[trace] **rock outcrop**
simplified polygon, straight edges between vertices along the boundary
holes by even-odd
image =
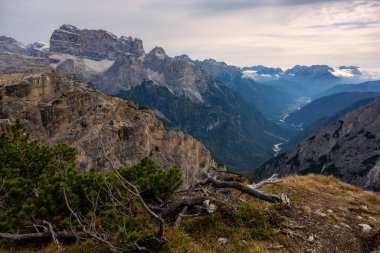
[[[346,182],[364,187],[364,188],[379,191],[380,189],[380,97],[377,97],[374,101],[347,114],[336,123],[319,130],[312,134],[293,149],[273,159],[255,171],[256,177],[265,177],[274,173],[278,173],[282,176],[293,174],[304,174],[313,173],[333,175]]]
[[[9,52],[17,54],[26,54],[25,46],[21,45],[23,44],[14,39],[10,37],[4,36],[0,36],[0,52]]]
[[[177,164],[183,172],[186,184],[203,169],[216,166],[209,153],[199,141],[179,131],[165,130],[162,124],[151,111],[142,108],[130,101],[116,98],[97,91],[83,83],[79,81],[55,72],[48,72],[44,74],[0,74],[0,115],[3,122],[8,124],[18,118],[22,119],[30,130],[32,137],[40,142],[52,144],[66,143],[76,148],[78,154],[77,159],[78,167],[85,172],[91,165],[101,170],[111,169],[107,157],[112,160],[116,166],[133,164],[143,157],[150,155],[162,166],[167,167]]]
[[[50,53],[60,53],[83,57],[94,60],[110,59],[114,61],[119,53],[129,54],[137,56],[143,55],[144,53],[142,42],[140,39],[129,37],[124,37],[118,38],[113,34],[103,30],[89,30],[85,29],[81,30],[74,26],[70,25],[62,25],[59,29],[55,30],[52,35],[50,41]]]
[[[28,44],[26,47],[26,54],[30,56],[43,58],[48,57],[49,51],[49,47],[47,43],[41,42],[33,42],[35,43]]]

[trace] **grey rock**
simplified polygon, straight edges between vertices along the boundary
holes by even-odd
[[[109,59],[116,59],[117,55],[121,53],[124,54],[131,54],[136,56],[140,56],[144,54],[142,42],[140,39],[133,39],[130,37],[124,37],[118,38],[113,34],[103,30],[89,30],[85,29],[81,30],[74,26],[70,25],[63,25],[54,31],[50,39],[50,53],[61,53],[84,57],[90,59],[96,60]]]
[[[318,209],[318,210],[315,211],[315,214],[321,217],[327,217],[327,214],[322,212]]]
[[[30,56],[43,58],[48,57],[49,52],[49,48],[47,44],[42,42],[34,42],[36,43],[28,44],[26,47],[26,54]]]
[[[226,238],[221,238],[223,237],[219,238],[218,237],[217,243],[220,245],[225,245],[228,241],[228,239]]]
[[[0,52],[8,52],[18,54],[26,54],[26,50],[24,45],[16,40],[10,37],[4,36],[0,36]]]
[[[358,226],[360,226],[362,232],[365,233],[369,233],[372,229],[372,227],[370,225],[366,224],[358,224]]]

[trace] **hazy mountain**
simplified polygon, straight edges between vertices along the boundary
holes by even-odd
[[[323,92],[318,94],[315,96],[316,98],[325,96],[336,93],[347,92],[380,92],[380,81],[367,81],[369,82],[365,82],[358,84],[342,84],[334,86],[331,88]]]
[[[350,112],[371,102],[375,99],[375,97],[371,97],[371,98],[364,99],[357,102],[335,113],[334,115],[330,116],[326,116],[322,117],[317,120],[312,124],[301,131],[293,138],[288,142],[280,147],[284,150],[288,150],[292,148],[303,140],[312,133],[322,128],[335,123],[341,118]],[[377,94],[379,93],[374,93]]]
[[[308,128],[323,118],[330,117],[334,115],[338,112],[345,109],[362,100],[376,97],[380,93],[370,92],[344,92],[322,97],[313,101],[300,109],[290,114],[285,120],[285,122],[296,126],[301,129]]]
[[[218,62],[212,59],[201,61],[191,61],[195,64],[200,66],[210,75],[215,79],[219,81],[224,85],[239,93],[247,101],[252,104],[267,117],[276,120],[287,110],[285,105],[290,104],[294,97],[287,93],[268,85],[256,82],[250,78],[247,78],[239,68],[227,64],[223,62]]]
[[[380,98],[378,97],[372,102],[347,114],[336,123],[319,130],[312,134],[293,149],[271,160],[261,167],[255,170],[255,176],[260,177],[264,177],[273,173],[279,173],[282,175],[316,173],[333,175],[347,182],[361,186],[367,189],[380,190],[380,152],[379,148],[380,138]]]

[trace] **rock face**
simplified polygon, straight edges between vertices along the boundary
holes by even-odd
[[[81,30],[74,26],[68,25],[62,25],[59,29],[55,30],[52,35],[50,41],[50,53],[61,53],[84,57],[90,59],[95,60],[110,59],[114,60],[119,53],[132,54],[130,55],[140,56],[144,54],[142,42],[140,39],[129,37],[122,37],[118,39],[115,35],[103,30],[86,30],[88,29]]]
[[[374,101],[347,114],[335,124],[319,130],[311,135],[296,147],[286,153],[279,155],[277,158],[273,159],[255,171],[256,177],[265,177],[274,173],[278,173],[282,176],[298,173],[299,174],[316,173],[333,175],[341,179],[346,182],[361,186],[367,189],[380,191],[380,97],[377,97]]]
[[[26,46],[26,54],[30,56],[43,58],[48,57],[49,49],[49,45],[48,47],[47,43],[41,42],[35,42]]]
[[[44,69],[51,68],[49,65],[49,59],[45,58],[41,58],[31,57],[26,55],[10,53],[11,52],[0,52],[0,73],[12,73],[16,70],[19,72],[25,71],[30,73],[39,72]]]
[[[1,122],[7,123],[8,119],[12,122],[17,118],[21,118],[30,130],[33,138],[41,142],[51,144],[66,143],[76,148],[78,153],[77,163],[79,168],[84,171],[93,166],[102,170],[111,169],[105,155],[112,159],[116,166],[125,165],[130,165],[145,156],[151,155],[160,166],[169,167],[176,164],[182,169],[186,184],[204,168],[216,166],[209,153],[200,142],[182,132],[165,130],[162,124],[149,110],[141,108],[137,105],[129,101],[116,98],[99,92],[76,80],[55,72],[48,72],[44,74],[0,74],[0,110]]]
[[[9,52],[17,54],[25,54],[26,52],[25,48],[21,43],[10,37],[4,36],[0,36],[0,52]]]

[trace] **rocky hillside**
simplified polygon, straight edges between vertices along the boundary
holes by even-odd
[[[255,170],[256,177],[264,177],[273,173],[278,173],[283,176],[293,174],[301,174],[314,173],[334,175],[346,182],[361,186],[367,189],[378,191],[380,190],[380,118],[380,96],[374,100],[374,101],[347,114],[336,123],[319,130],[312,134],[306,139],[294,148],[287,152],[282,154],[268,162],[261,167]]]
[[[209,153],[200,142],[182,132],[165,130],[161,121],[154,116],[151,111],[140,107],[132,102],[107,95],[98,91],[79,81],[53,71],[42,74],[28,74],[24,73],[0,74],[0,90],[1,106],[0,111],[2,131],[7,131],[7,126],[17,118],[22,119],[30,130],[32,138],[44,143],[55,144],[66,143],[76,148],[78,153],[77,160],[78,167],[84,171],[93,165],[99,168],[111,168],[108,159],[112,160],[115,166],[124,165],[130,165],[145,156],[151,155],[160,166],[168,167],[176,164],[181,168],[185,179],[185,184],[202,169],[216,166]]]

